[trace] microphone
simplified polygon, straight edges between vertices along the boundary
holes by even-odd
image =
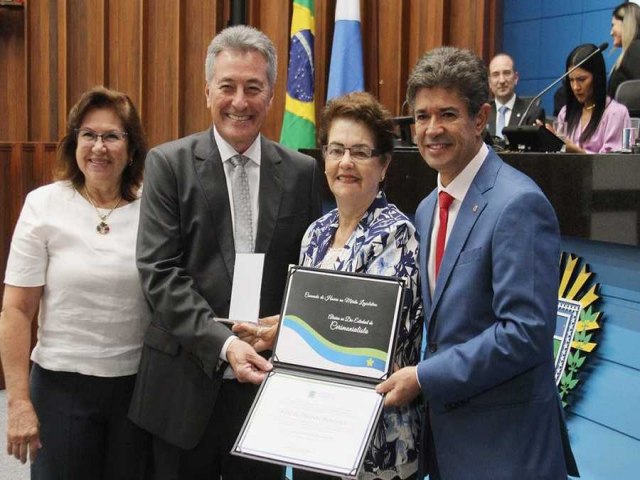
[[[594,55],[599,52],[602,52],[607,49],[609,45],[608,42],[602,42],[596,49],[577,64],[569,70],[548,86],[531,100],[518,123],[518,127],[521,126],[528,114],[533,105],[537,103],[538,100],[554,86],[583,64]]]

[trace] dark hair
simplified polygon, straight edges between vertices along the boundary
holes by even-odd
[[[334,120],[344,118],[363,123],[372,134],[375,143],[374,147],[380,152],[381,162],[385,162],[390,158],[394,145],[394,127],[391,114],[384,106],[369,93],[365,92],[354,92],[330,100],[323,110],[320,122],[319,136],[321,145],[326,145],[330,127]]]
[[[57,180],[70,180],[76,189],[82,188],[85,183],[84,175],[78,166],[76,158],[77,140],[77,130],[81,125],[87,113],[93,110],[110,109],[122,120],[124,130],[127,134],[128,151],[130,162],[123,172],[120,188],[122,198],[128,201],[136,200],[142,182],[144,163],[147,151],[147,144],[141,121],[137,111],[132,101],[126,94],[100,86],[96,86],[82,94],[79,100],[70,110],[65,135],[59,143],[53,177]]]
[[[614,8],[612,15],[614,18],[622,22],[622,35],[621,40],[622,46],[622,50],[617,60],[616,60],[614,68],[618,68],[620,65],[627,49],[633,40],[640,38],[640,6],[631,2],[625,2]]]
[[[605,110],[607,101],[606,90],[606,70],[604,58],[601,52],[599,51],[579,67],[592,74],[592,85],[594,106],[590,120],[580,136],[580,142],[583,143],[589,139],[596,131]],[[582,113],[583,106],[578,101],[571,87],[569,78],[565,79],[566,105],[566,118],[568,126],[567,131],[572,132],[578,127]],[[596,50],[597,46],[593,44],[582,44],[575,48],[568,56],[566,62],[566,72]]]
[[[469,50],[452,47],[439,47],[426,53],[418,60],[409,77],[407,88],[407,101],[411,108],[415,108],[415,98],[418,91],[423,88],[443,88],[456,90],[467,106],[468,114],[474,116],[478,114],[482,105],[489,101],[489,92],[487,68],[482,60],[475,54]]]

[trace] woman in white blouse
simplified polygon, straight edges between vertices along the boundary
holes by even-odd
[[[139,284],[135,260],[135,249],[143,168],[147,147],[139,115],[127,95],[97,86],[85,93],[70,111],[66,135],[59,144],[55,175],[57,181],[29,193],[14,232],[5,277],[5,289],[0,322],[0,350],[7,390],[8,409],[7,452],[23,462],[31,459],[31,479],[117,479],[140,478],[147,436],[127,419],[127,412],[138,366],[143,334],[149,321],[149,312]],[[31,322],[38,310],[38,339],[30,358]],[[29,357],[34,363],[29,373]]]

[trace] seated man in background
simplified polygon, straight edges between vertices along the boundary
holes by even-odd
[[[528,102],[515,94],[515,90],[519,77],[512,58],[508,54],[501,53],[494,56],[489,65],[489,87],[494,97],[491,103],[491,109],[487,126],[491,136],[503,138],[502,129],[506,126],[529,125],[534,124],[537,118],[544,124],[545,116],[544,110],[537,105],[533,105],[522,123],[520,121],[528,106]]]

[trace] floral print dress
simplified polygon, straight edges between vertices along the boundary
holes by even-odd
[[[417,233],[408,218],[393,205],[388,203],[383,192],[379,192],[333,264],[334,270],[400,277],[406,279],[407,283],[402,314],[402,321],[398,333],[395,363],[399,368],[418,364],[423,330],[423,316],[418,265],[418,242]],[[417,471],[418,463],[418,444],[422,407],[418,399],[411,404],[403,407],[385,407],[364,462],[364,467],[359,477],[363,479],[376,478],[390,479],[396,477],[405,478]],[[335,209],[313,223],[308,229],[302,241],[300,263],[305,266],[320,267],[329,250],[339,223],[339,211]]]

